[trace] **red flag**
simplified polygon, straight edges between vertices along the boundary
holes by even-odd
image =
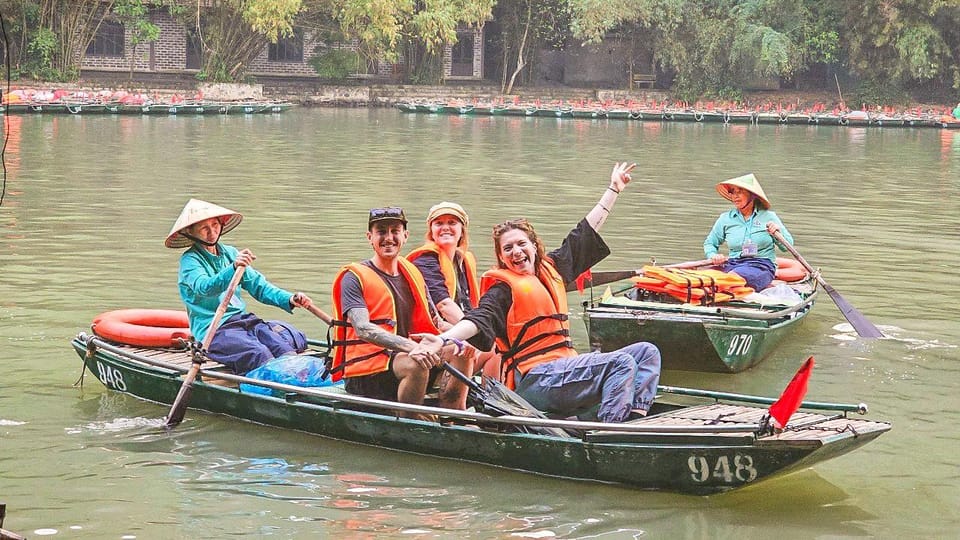
[[[576,278],[575,282],[579,293],[582,294],[584,290],[585,282],[589,280],[592,282],[592,274],[591,269],[588,269]]]
[[[785,427],[793,413],[799,408],[807,391],[808,381],[815,363],[812,355],[804,363],[794,376],[776,402],[771,405],[768,412],[778,425],[776,427],[781,428]]]

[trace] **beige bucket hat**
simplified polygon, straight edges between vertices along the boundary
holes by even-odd
[[[733,186],[740,187],[752,193],[757,196],[767,209],[771,208],[771,204],[754,174],[750,173],[745,175],[722,181],[717,184],[716,188],[719,194],[726,199],[732,202],[734,199],[729,187]]]
[[[431,207],[428,213],[426,221],[427,225],[429,225],[436,219],[444,215],[451,215],[460,220],[462,224],[466,227],[469,225],[469,219],[467,214],[460,204],[444,201],[437,204]]]
[[[190,199],[185,206],[166,239],[164,243],[167,248],[182,248],[190,246],[195,242],[182,234],[185,229],[195,224],[210,218],[219,218],[222,226],[221,235],[225,234],[235,228],[242,220],[242,215],[238,212],[204,201],[196,199]]]

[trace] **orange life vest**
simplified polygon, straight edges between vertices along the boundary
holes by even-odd
[[[569,337],[568,308],[563,280],[554,267],[552,261],[546,260],[541,266],[538,275],[523,275],[504,269],[496,269],[485,272],[481,281],[482,294],[498,282],[506,283],[510,287],[513,301],[506,318],[506,339],[496,337],[497,351],[502,355],[501,374],[505,384],[512,389],[516,389],[516,373],[525,374],[535,366],[559,358],[577,355]]]
[[[426,253],[435,253],[438,257],[441,272],[450,298],[455,301],[457,288],[457,273],[452,259],[434,242],[428,242],[410,253],[405,257],[411,262]],[[464,263],[464,271],[467,275],[469,300],[472,307],[477,307],[480,295],[476,269],[476,261],[473,252],[458,250]]]
[[[684,302],[702,305],[711,305],[744,297],[754,292],[752,288],[745,286],[746,280],[738,275],[717,270],[689,270],[651,266],[643,266],[643,276],[632,279],[636,287],[653,292],[665,293]]]
[[[337,381],[344,377],[364,376],[379,373],[389,369],[390,352],[378,345],[361,340],[352,325],[347,321],[342,310],[341,295],[343,277],[349,272],[355,275],[360,283],[364,299],[370,314],[370,321],[389,333],[395,334],[397,325],[396,302],[386,282],[375,270],[363,264],[353,263],[342,268],[336,276],[333,286],[333,304],[335,311],[335,319],[332,323],[334,338],[330,341],[333,347],[331,372],[333,381]],[[410,332],[439,334],[429,312],[426,285],[418,269],[406,259],[398,258],[400,273],[410,286],[414,299],[414,304]]]

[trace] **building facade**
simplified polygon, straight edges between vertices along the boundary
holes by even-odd
[[[105,20],[83,56],[81,70],[110,71],[130,71],[144,73],[196,74],[200,71],[202,54],[200,40],[194,31],[177,21],[164,10],[153,10],[150,14],[150,21],[160,28],[159,39],[135,44],[120,22]],[[275,44],[267,44],[247,69],[247,74],[266,76],[319,77],[310,63],[311,58],[322,53],[326,44],[321,42],[310,32],[297,29],[292,36],[282,38]],[[483,28],[465,28],[458,31],[458,44],[445,47],[443,55],[444,78],[452,80],[481,80],[483,76]],[[359,78],[370,77],[389,78],[399,71],[396,65],[381,61],[375,61],[361,67],[355,75]],[[356,49],[356,43],[331,44],[331,46]]]

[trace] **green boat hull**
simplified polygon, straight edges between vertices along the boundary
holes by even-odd
[[[15,114],[99,114],[162,115],[201,115],[224,114],[267,114],[284,112],[292,107],[292,103],[282,102],[225,103],[211,102],[144,104],[125,104],[114,102],[103,103],[87,102],[40,104],[11,104],[3,107],[3,112]]]
[[[602,305],[585,310],[584,317],[592,349],[611,351],[639,341],[654,343],[661,351],[664,370],[736,373],[751,368],[766,359],[800,324],[813,307],[816,293],[808,297],[800,308],[781,317],[770,319],[737,317],[736,315],[711,313],[707,310],[692,308],[686,311],[678,307],[651,303],[634,307],[606,307]]]
[[[848,418],[846,413],[829,415],[808,413],[798,421],[818,425],[803,427],[805,440],[756,431],[753,427],[735,432],[717,432],[717,412],[707,411],[701,427],[712,431],[694,433],[641,431],[583,430],[580,435],[567,437],[513,432],[503,426],[478,428],[447,422],[432,422],[399,418],[395,415],[351,410],[345,402],[358,397],[267,383],[260,384],[288,390],[281,398],[241,391],[236,385],[209,382],[215,375],[203,370],[192,388],[189,403],[190,409],[228,415],[239,419],[389,449],[468,461],[559,477],[626,484],[634,487],[704,495],[726,491],[799,469],[855,449],[890,429],[887,423]],[[110,389],[168,406],[175,399],[186,367],[179,368],[133,353],[82,333],[71,342],[89,372]],[[766,406],[736,405],[742,422],[755,422],[766,410]],[[701,409],[657,404],[651,413],[680,414]],[[830,410],[854,411],[866,406],[829,406]],[[707,409],[729,406],[708,399]],[[637,422],[655,421],[648,417]]]

